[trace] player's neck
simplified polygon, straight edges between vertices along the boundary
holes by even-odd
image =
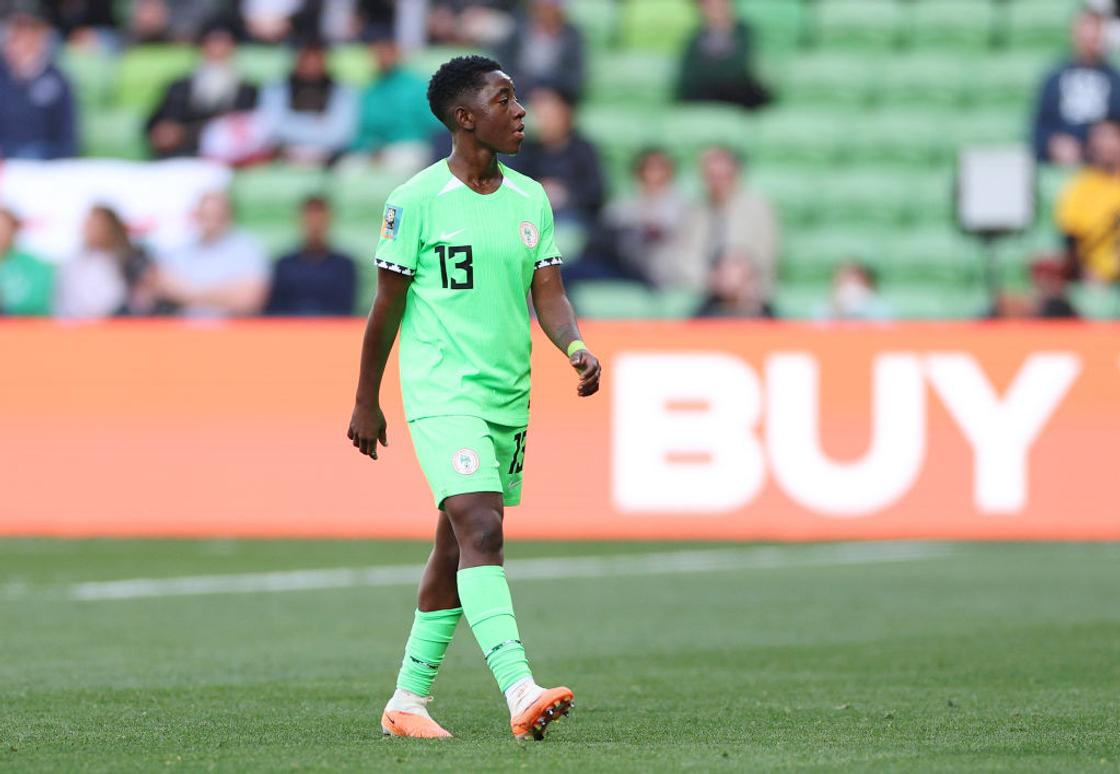
[[[485,194],[493,192],[501,185],[503,177],[498,161],[496,151],[477,145],[456,142],[447,162],[452,174],[474,191]]]

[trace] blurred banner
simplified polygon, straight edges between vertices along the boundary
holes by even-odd
[[[177,248],[189,237],[193,224],[193,213],[200,197],[207,192],[227,189],[231,179],[231,172],[221,164],[191,158],[157,162],[138,162],[87,159],[44,162],[15,160],[0,162],[0,204],[11,209],[23,222],[20,238],[21,245],[35,254],[54,261],[62,261],[79,249],[83,221],[93,205],[109,206],[121,215],[133,237],[158,251]]]
[[[1120,507],[1115,492],[1120,446],[1120,328],[1111,325],[1011,324],[930,324],[824,327],[805,324],[697,323],[586,323],[585,338],[604,361],[605,390],[593,398],[577,399],[575,374],[537,331],[523,505],[506,514],[512,537],[826,540],[898,538],[1019,539],[1120,539]],[[86,326],[10,321],[0,323],[0,533],[10,535],[429,537],[436,514],[402,420],[395,366],[384,389],[390,445],[377,463],[360,456],[346,438],[363,322],[350,321],[195,324],[138,321]]]

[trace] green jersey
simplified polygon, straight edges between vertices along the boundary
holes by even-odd
[[[45,316],[50,314],[53,285],[54,271],[52,267],[29,254],[14,249],[0,256],[0,313],[12,316]]]
[[[502,165],[503,183],[493,194],[478,194],[452,174],[446,160],[440,160],[397,188],[388,198],[375,258],[377,267],[412,276],[400,332],[400,370],[405,412],[409,421],[431,416],[468,415],[505,425],[525,425],[528,419],[531,343],[527,296],[536,269],[562,263],[554,241],[554,225],[550,205],[539,183]]]

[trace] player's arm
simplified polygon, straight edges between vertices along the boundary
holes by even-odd
[[[386,364],[401,323],[411,277],[386,269],[379,269],[377,291],[368,319],[362,346],[360,368],[355,403],[347,435],[362,454],[377,460],[377,443],[387,447],[386,421],[379,403],[379,392]]]
[[[541,327],[554,345],[567,354],[570,345],[581,338],[575,314],[564,289],[559,266],[546,266],[537,269],[534,273],[531,289],[533,302]],[[577,391],[580,396],[586,397],[598,391],[601,367],[597,358],[588,349],[581,349],[570,355],[570,363],[581,376]]]

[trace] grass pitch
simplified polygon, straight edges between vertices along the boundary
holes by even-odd
[[[19,771],[491,770],[638,771],[703,770],[1116,770],[1120,765],[1120,545],[953,545],[922,548],[909,558],[832,546],[747,547],[722,545],[518,544],[507,547],[509,558],[574,557],[578,562],[531,563],[510,569],[521,630],[539,682],[572,686],[578,706],[542,743],[516,743],[510,736],[505,708],[464,621],[435,686],[434,715],[458,736],[450,742],[384,739],[375,731],[381,705],[390,692],[414,605],[414,591],[391,571],[264,575],[257,574],[421,563],[427,548],[418,543],[45,541],[11,540],[0,543],[0,769]],[[115,586],[95,585],[109,580],[213,575],[241,575],[235,579]],[[646,554],[669,551],[710,552],[723,559],[649,560]],[[252,591],[262,585],[287,586],[288,591]]]

